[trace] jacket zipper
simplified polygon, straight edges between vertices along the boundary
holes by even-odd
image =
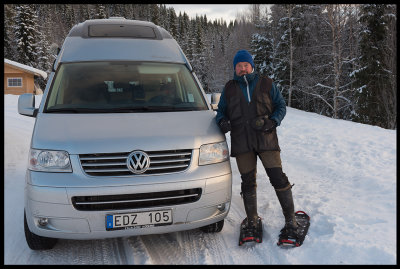
[[[250,104],[251,98],[250,100],[249,86],[248,82],[244,74],[243,76],[247,86],[248,101]]]

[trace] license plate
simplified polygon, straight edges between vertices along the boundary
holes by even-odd
[[[144,228],[157,226],[168,225],[172,224],[172,212],[171,208],[166,210],[162,210],[141,212],[127,213],[120,214],[106,215],[106,231],[113,230],[127,229],[134,228],[132,229],[139,228]]]

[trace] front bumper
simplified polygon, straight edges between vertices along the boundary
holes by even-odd
[[[162,184],[157,177],[158,183],[154,183],[151,179],[156,177],[147,177],[149,184],[126,184],[126,178],[120,180],[125,184],[117,185],[118,179],[109,186],[96,186],[92,184],[80,187],[75,185],[66,187],[56,186],[44,186],[38,183],[42,180],[47,183],[52,176],[55,182],[58,176],[69,176],[64,174],[27,171],[27,183],[25,187],[25,208],[28,225],[31,232],[40,236],[69,239],[96,239],[151,234],[165,233],[193,229],[217,222],[225,218],[229,211],[231,198],[232,175],[227,167],[229,164],[217,164],[229,173],[222,175],[219,171],[218,176],[205,175],[200,179],[196,179],[186,176],[190,180],[167,180],[175,175],[170,175]],[[77,210],[72,203],[72,197],[76,196],[97,195],[113,195],[133,193],[161,192],[194,188],[202,188],[202,194],[200,199],[194,202],[184,204],[143,208],[93,211],[87,211]],[[106,231],[106,214],[129,213],[158,210],[172,209],[173,223],[169,225],[145,228]],[[39,218],[47,218],[48,222],[46,226],[39,225]],[[185,172],[175,176],[175,178],[184,177]],[[211,172],[219,167],[209,168]],[[72,176],[78,177],[82,175],[68,174]],[[77,182],[76,178],[70,182]]]

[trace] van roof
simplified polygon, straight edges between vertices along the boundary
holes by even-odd
[[[185,64],[192,70],[189,62],[176,41],[173,38],[165,29],[151,22],[134,20],[130,20],[119,18],[87,20],[74,26],[70,31],[64,42],[55,66],[62,62],[102,61],[141,61],[162,62],[181,63]]]

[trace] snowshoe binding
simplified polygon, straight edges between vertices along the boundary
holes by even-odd
[[[310,224],[310,217],[303,211],[297,211],[295,214],[296,221],[298,225],[297,229],[293,229],[289,227],[285,226],[281,231],[277,245],[279,246],[286,247],[298,247],[302,245],[309,228]]]
[[[258,217],[257,222],[256,224],[252,223],[248,223],[247,218],[245,218],[242,222],[240,227],[240,231],[239,246],[243,245],[244,243],[254,241],[258,243],[262,243],[262,236],[263,232],[262,227],[262,221],[260,217]]]

